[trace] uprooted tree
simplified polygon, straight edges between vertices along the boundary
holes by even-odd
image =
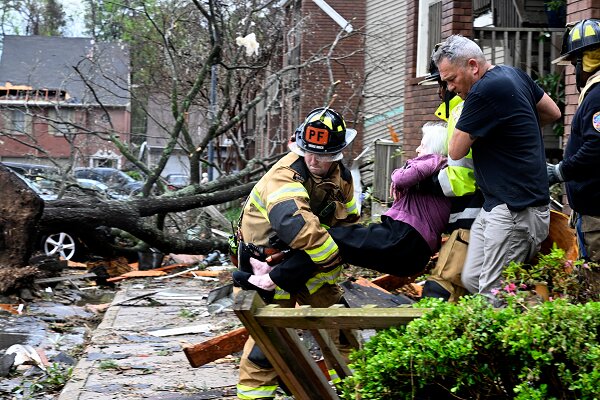
[[[55,105],[56,113],[38,113],[34,107],[25,110],[29,116],[43,120],[57,130],[71,146],[69,164],[64,159],[56,162],[61,172],[59,196],[64,194],[67,187],[75,184],[70,174],[78,152],[78,138],[93,136],[108,143],[119,151],[132,169],[137,171],[146,179],[142,194],[125,200],[109,200],[92,197],[68,197],[46,202],[39,224],[41,230],[68,229],[89,232],[99,227],[117,230],[136,239],[138,244],[155,247],[165,252],[201,253],[225,246],[225,239],[212,237],[197,240],[175,235],[171,229],[176,213],[243,199],[249,192],[254,182],[285,152],[291,125],[268,134],[271,111],[282,113],[278,108],[282,89],[294,84],[298,71],[318,65],[329,78],[329,87],[323,90],[322,105],[329,104],[339,83],[331,72],[332,63],[341,63],[359,49],[344,53],[336,50],[338,44],[351,35],[361,34],[356,30],[350,34],[341,30],[335,38],[312,54],[292,63],[282,63],[282,40],[289,40],[290,32],[286,32],[282,10],[274,0],[221,2],[212,0],[173,2],[128,0],[121,2],[89,2],[88,27],[96,40],[117,40],[130,48],[132,69],[131,85],[126,88],[131,99],[133,126],[146,126],[150,120],[163,132],[164,148],[161,155],[150,163],[141,156],[143,137],[133,129],[131,141],[120,138],[107,106],[102,103],[102,91],[111,90],[95,83],[89,71],[102,72],[93,68],[94,58],[90,56],[73,67],[103,111],[106,129],[96,130],[77,121],[60,118],[60,104]],[[175,192],[165,193],[160,178],[170,156],[177,146],[188,156],[192,185]],[[35,137],[24,132],[11,132],[4,129],[0,135],[17,141],[39,154],[48,154]],[[211,146],[224,138],[231,144],[227,159],[210,153]],[[219,176],[208,184],[200,185],[200,164],[210,168]],[[240,46],[235,38],[246,38],[253,32],[261,48],[258,53],[252,43]],[[148,105],[158,100],[163,110],[168,109],[169,119],[159,118]],[[194,133],[190,121],[195,114],[201,122],[202,129]],[[335,108],[348,111],[349,104],[338,99]],[[359,94],[364,81],[358,81],[352,84]],[[303,29],[303,21],[297,21],[292,29]],[[350,112],[357,114],[355,106]]]

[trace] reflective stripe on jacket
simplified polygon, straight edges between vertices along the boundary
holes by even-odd
[[[340,163],[336,163],[326,178],[320,178],[310,174],[302,157],[290,152],[273,166],[254,187],[244,208],[240,228],[243,241],[257,245],[268,246],[270,237],[274,235],[292,248],[305,251],[314,263],[322,267],[334,266],[340,263],[338,247],[325,228],[359,221],[359,216],[350,172]],[[319,272],[306,285],[311,291],[310,285],[315,284],[314,279],[324,272]],[[320,281],[330,281],[331,279],[321,277]]]
[[[475,181],[474,170],[474,166],[472,158],[472,152],[471,149],[465,157],[458,160],[448,159],[448,166],[440,171],[437,177],[442,191],[446,197],[451,198],[451,212],[447,229],[451,231],[457,228],[464,228],[469,229],[473,221],[480,211],[483,200]],[[449,143],[463,108],[464,102],[459,96],[455,96],[450,102],[450,115],[448,119],[445,118],[445,103],[442,103],[436,112],[435,115],[447,121],[448,127],[447,144]]]

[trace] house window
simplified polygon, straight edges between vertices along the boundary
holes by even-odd
[[[7,110],[9,109],[4,109],[2,113],[3,117],[3,126],[4,128],[2,133],[7,136],[16,135],[31,134],[31,123],[32,119],[31,116],[26,113],[25,110],[17,109]]]
[[[59,136],[63,136],[66,134],[74,132],[74,127],[72,124],[74,120],[73,117],[74,113],[73,110],[67,109],[59,109],[55,108],[49,110],[47,124],[48,122],[48,133],[52,135]]]
[[[419,0],[419,24],[418,31],[416,76],[418,77],[427,75],[432,52],[435,45],[441,41],[441,28],[442,4],[442,0]]]

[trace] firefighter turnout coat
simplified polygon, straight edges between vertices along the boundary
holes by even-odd
[[[310,173],[302,157],[294,153],[290,152],[275,164],[259,181],[252,190],[244,207],[240,225],[241,240],[259,246],[270,246],[270,238],[276,237],[293,249],[305,251],[319,268],[318,272],[306,284],[309,294],[313,293],[326,283],[335,284],[342,268],[338,247],[326,230],[327,227],[337,226],[358,222],[359,215],[350,172],[341,162],[335,162],[327,177],[318,177]],[[289,298],[289,294],[277,288],[275,299]]]

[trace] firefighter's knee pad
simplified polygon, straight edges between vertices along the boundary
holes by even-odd
[[[271,364],[262,351],[255,343],[248,357],[248,360],[252,362],[258,366],[262,368],[272,368]]]

